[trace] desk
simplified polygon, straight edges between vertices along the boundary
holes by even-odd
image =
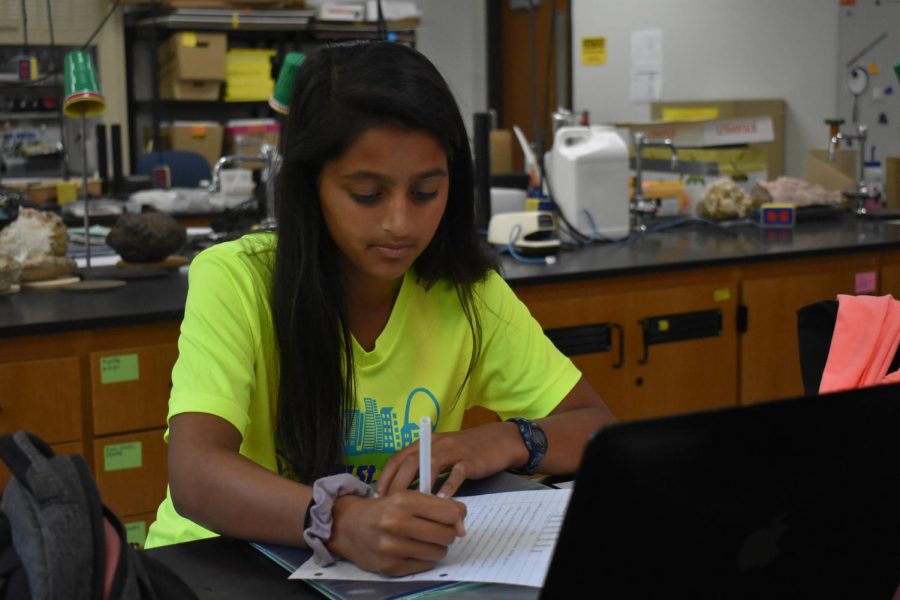
[[[195,591],[200,599],[233,600],[263,598],[270,600],[285,598],[322,599],[322,595],[302,581],[287,580],[288,573],[246,542],[229,538],[219,537],[151,549],[146,551],[148,555],[164,563],[179,575]],[[477,495],[494,492],[539,489],[545,487],[537,481],[502,472],[480,481],[465,481],[458,495]]]
[[[256,598],[274,599],[287,598],[322,599],[322,595],[303,582],[288,580],[286,571],[244,541],[220,537],[151,549],[146,551],[148,555],[164,563],[183,579],[201,599],[242,600]]]

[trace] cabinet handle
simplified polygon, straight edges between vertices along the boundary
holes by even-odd
[[[722,328],[722,312],[718,309],[651,317],[638,321],[643,330],[643,357],[638,360],[638,364],[646,364],[648,360],[649,346],[655,344],[668,343],[700,338],[720,336]]]
[[[611,328],[620,326],[610,323],[601,323],[561,328],[547,329],[544,333],[556,347],[561,352],[567,356],[604,352],[610,351],[612,343]]]
[[[610,326],[618,332],[619,344],[619,357],[617,362],[612,365],[613,368],[621,368],[624,364],[624,330],[622,325],[615,323],[611,323]]]

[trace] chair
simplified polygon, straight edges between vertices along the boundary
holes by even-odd
[[[805,395],[818,395],[821,381],[828,358],[837,317],[839,304],[837,300],[825,300],[801,307],[797,312],[797,325],[800,366]],[[893,372],[900,368],[900,349],[898,349],[887,372]]]
[[[206,158],[197,153],[188,151],[166,150],[150,152],[140,155],[137,160],[136,169],[137,174],[151,175],[155,166],[162,165],[168,165],[171,176],[171,183],[173,187],[197,187],[201,180],[210,180],[212,175],[210,166]]]

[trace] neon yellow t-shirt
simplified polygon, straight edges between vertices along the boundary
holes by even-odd
[[[436,432],[460,430],[465,409],[478,405],[494,411],[504,419],[515,416],[537,419],[548,415],[576,384],[581,375],[571,361],[557,350],[499,274],[493,272],[473,289],[483,329],[481,355],[458,399],[457,394],[470,362],[471,332],[452,283],[438,282],[427,291],[410,271],[405,277],[389,319],[370,353],[353,340],[358,396],[355,408],[347,413],[344,444],[345,469],[371,484],[391,454],[417,440],[419,418],[429,416]],[[209,248],[195,258],[189,270],[189,289],[179,341],[179,358],[174,366],[168,418],[183,412],[202,412],[217,415],[235,426],[242,435],[241,454],[273,472],[278,472],[275,445],[278,358],[270,301],[275,235],[256,234]],[[147,548],[208,537],[214,533],[177,514],[168,493],[147,536]]]

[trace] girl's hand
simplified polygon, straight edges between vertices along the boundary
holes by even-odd
[[[350,560],[363,569],[393,576],[401,576],[430,569],[447,554],[449,544],[465,534],[463,522],[466,514],[466,506],[459,501],[422,494],[416,491],[404,491],[390,496],[366,499],[351,495],[342,496],[334,503],[332,536],[326,545],[333,553]]]
[[[471,428],[456,432],[434,434],[432,440],[432,458],[431,462],[432,484],[440,473],[449,469],[450,473],[438,492],[439,497],[449,498],[454,495],[465,479],[480,479],[527,462],[528,454],[516,425],[512,423],[498,422]],[[416,476],[419,468],[418,441],[398,452],[388,460],[377,482],[376,494],[385,495],[407,489]]]

